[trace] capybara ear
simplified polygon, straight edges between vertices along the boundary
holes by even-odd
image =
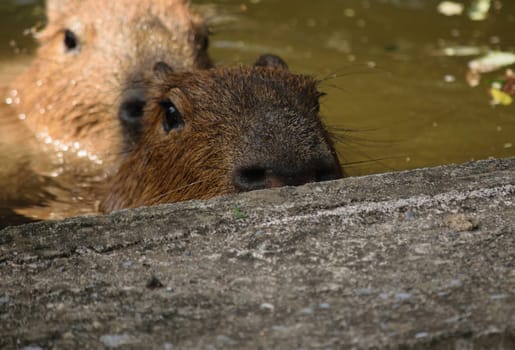
[[[153,70],[155,77],[161,80],[163,80],[167,79],[169,75],[173,73],[173,69],[166,63],[162,61],[159,61],[154,65]]]
[[[284,60],[278,56],[277,55],[269,54],[264,54],[259,57],[256,61],[254,65],[254,66],[259,67],[263,67],[281,69],[288,70],[288,66]]]

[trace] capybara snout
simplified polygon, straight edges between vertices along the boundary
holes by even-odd
[[[285,186],[294,186],[312,182],[333,179],[341,177],[341,172],[326,134],[318,118],[318,95],[316,91],[306,91],[295,101],[281,102],[278,96],[272,97],[258,101],[248,101],[252,103],[256,103],[256,107],[242,113],[246,114],[245,121],[241,127],[243,134],[238,141],[236,155],[233,159],[234,164],[233,177],[233,184],[235,191],[247,191],[266,188]],[[281,92],[283,88],[291,88],[295,86],[275,86],[273,94]],[[291,84],[298,76],[289,75],[281,78],[291,80],[285,84]],[[280,73],[276,72],[274,75],[277,80]],[[315,87],[303,86],[308,90]],[[270,79],[265,73],[264,79]],[[308,82],[295,81],[299,84]]]
[[[177,73],[163,63],[155,66],[145,109],[140,139],[131,149],[123,160],[109,188],[110,193],[102,205],[105,212],[121,208],[193,199],[203,199],[226,193],[231,193],[340,178],[342,174],[336,154],[330,139],[319,117],[319,99],[322,94],[317,90],[317,82],[308,76],[291,74],[279,60],[259,58],[257,66],[245,67],[219,68],[202,71]]]

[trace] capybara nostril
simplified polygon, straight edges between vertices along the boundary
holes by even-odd
[[[142,116],[143,116],[143,112],[145,104],[145,100],[141,98],[134,98],[123,101],[120,107],[119,113],[119,117],[122,123],[126,123],[130,124],[139,123]]]
[[[145,92],[144,88],[132,88],[125,91],[122,98],[118,112],[118,117],[122,130],[122,134],[124,138],[124,146],[129,147],[138,141],[141,133],[142,121],[146,100],[144,96]]]
[[[262,189],[266,187],[266,179],[268,171],[264,168],[256,166],[257,167],[240,167],[235,170],[233,176],[233,184],[237,191],[244,192],[253,190]]]
[[[316,170],[316,180],[317,182],[335,180],[340,178],[343,176],[341,168],[333,166],[323,166]]]
[[[240,192],[250,191],[259,189],[272,188],[286,186],[297,186],[316,181],[326,181],[341,178],[342,175],[340,169],[333,166],[315,163],[311,164],[307,163],[300,166],[296,164],[290,167],[283,165],[279,167],[254,166],[246,167],[240,167],[235,170],[233,176],[233,184],[236,190]]]

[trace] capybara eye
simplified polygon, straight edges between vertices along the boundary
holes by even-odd
[[[172,130],[181,130],[184,126],[184,122],[180,113],[176,106],[169,100],[163,100],[160,104],[163,109],[164,113],[163,124],[163,128],[166,132],[170,132]]]
[[[74,51],[78,49],[79,47],[79,42],[77,37],[75,33],[69,29],[65,29],[64,34],[64,44],[67,51]]]

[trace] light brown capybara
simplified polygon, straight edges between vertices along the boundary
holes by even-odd
[[[101,205],[103,212],[109,212],[122,208],[194,199],[206,199],[216,195],[340,178],[342,170],[331,141],[319,117],[319,99],[322,95],[317,88],[317,82],[309,77],[290,73],[282,60],[276,56],[266,55],[260,57],[254,66],[246,67],[221,68],[192,72],[176,72],[164,63],[157,63],[150,78],[147,104],[144,111],[142,131],[139,142],[128,148],[128,153],[122,157],[118,172],[112,178],[106,198]]]
[[[9,98],[17,116],[24,121],[34,135],[61,150],[72,150],[77,154],[100,162],[120,149],[120,145],[130,141],[138,135],[146,88],[142,79],[143,73],[159,61],[164,61],[176,71],[210,67],[211,63],[206,51],[208,41],[206,25],[201,18],[190,10],[189,0],[117,0],[113,1],[93,0],[47,0],[48,25],[37,36],[40,45],[35,58],[30,67],[11,84]],[[125,128],[125,132],[120,132],[121,127]],[[122,135],[129,139],[123,140]]]

